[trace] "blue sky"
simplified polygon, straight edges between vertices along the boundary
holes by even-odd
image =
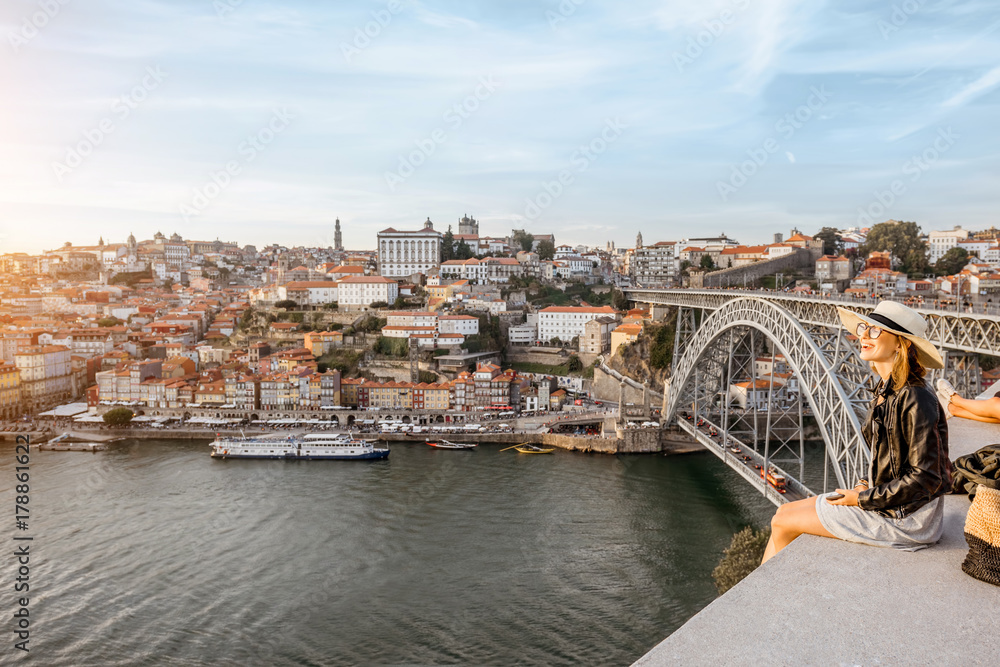
[[[1000,137],[1000,4],[990,1],[835,2],[775,0],[630,1],[574,0],[308,2],[291,0],[7,0],[0,9],[0,82],[6,92],[0,126],[0,251],[37,251],[63,244],[150,237],[155,231],[257,244],[332,245],[334,217],[340,216],[347,248],[372,248],[379,228],[415,228],[429,216],[442,231],[466,212],[480,218],[482,234],[504,235],[514,227],[555,234],[558,242],[631,245],[640,230],[646,242],[725,233],[747,243],[769,240],[772,233],[858,225],[858,220],[913,219],[926,230],[996,225]]]

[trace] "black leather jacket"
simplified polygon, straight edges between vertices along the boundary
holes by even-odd
[[[862,432],[872,451],[873,463],[873,479],[869,480],[870,488],[861,492],[858,501],[861,508],[892,518],[902,518],[919,509],[935,498],[950,492],[951,482],[951,464],[948,452],[948,431],[945,413],[935,394],[924,383],[907,385],[898,391],[893,391],[891,381],[878,383]],[[878,404],[879,395],[886,397],[882,405]]]

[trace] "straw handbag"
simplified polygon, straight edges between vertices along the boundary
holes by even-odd
[[[964,533],[970,548],[961,569],[970,576],[1000,587],[1000,491],[980,484],[976,490],[976,494],[967,516]]]
[[[1000,443],[984,447],[972,454],[961,457],[954,462],[953,493],[967,493],[974,499],[967,515],[964,533],[970,549],[962,566],[963,571],[975,578],[1000,586]]]

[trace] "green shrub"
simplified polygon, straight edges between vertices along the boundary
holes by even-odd
[[[734,535],[729,548],[725,550],[719,565],[713,570],[712,575],[720,595],[725,593],[757,568],[761,561],[765,548],[770,536],[770,530],[756,531],[748,526]]]
[[[113,426],[128,424],[132,420],[134,413],[130,409],[122,407],[117,407],[107,411],[102,417],[104,423]]]

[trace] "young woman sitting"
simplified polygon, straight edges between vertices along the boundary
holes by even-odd
[[[772,531],[762,562],[767,561],[801,534],[811,534],[877,546],[917,550],[939,541],[943,527],[943,502],[940,497],[950,491],[951,478],[946,415],[936,395],[923,380],[926,368],[943,368],[942,358],[926,337],[926,322],[917,312],[899,303],[883,301],[867,317],[838,307],[839,318],[849,332],[857,335],[861,358],[868,362],[879,378],[862,431],[872,455],[868,479],[859,480],[854,487],[781,505],[771,521]]]

